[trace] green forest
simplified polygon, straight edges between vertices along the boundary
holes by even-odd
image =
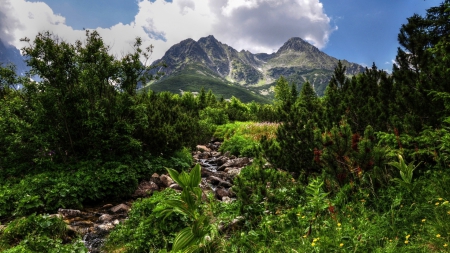
[[[450,252],[450,85],[450,1],[446,0],[438,6],[428,9],[425,16],[413,15],[401,26],[398,36],[399,47],[392,73],[378,69],[375,63],[362,74],[350,77],[340,62],[336,67],[324,95],[319,98],[308,81],[299,89],[282,76],[277,80],[274,99],[272,103],[243,102],[234,97],[227,101],[204,89],[196,96],[189,92],[180,95],[168,92],[140,91],[139,84],[160,78],[160,74],[149,75],[154,67],[142,65],[142,59],[149,59],[153,47],[143,48],[141,39],[135,38],[134,52],[119,58],[112,55],[97,31],[86,31],[86,39],[70,45],[50,32],[42,32],[35,39],[23,38],[29,44],[21,50],[31,70],[27,76],[16,76],[14,66],[0,66],[0,252],[88,252],[80,235],[72,235],[61,218],[53,215],[59,208],[78,209],[106,200],[114,201],[130,198],[141,181],[155,173],[168,174],[183,190],[168,188],[134,201],[127,218],[106,237],[102,252],[414,252]],[[232,202],[220,201],[200,188],[201,168],[193,163],[192,153],[197,145],[209,143],[212,138],[221,142],[220,152],[227,152],[237,157],[250,157],[254,160],[235,177],[232,190],[237,198]]]

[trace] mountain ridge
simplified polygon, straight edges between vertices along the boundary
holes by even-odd
[[[247,50],[238,51],[232,47],[217,40],[213,35],[200,38],[198,41],[188,38],[170,47],[161,59],[156,60],[153,64],[165,63],[167,67],[158,69],[166,74],[161,80],[150,84],[150,88],[158,87],[157,91],[164,90],[164,82],[168,85],[178,85],[173,82],[168,82],[173,75],[181,72],[187,68],[200,75],[202,71],[196,70],[191,66],[204,66],[214,74],[216,79],[233,86],[241,86],[252,92],[264,96],[273,96],[273,84],[282,75],[300,87],[304,82],[308,81],[312,84],[318,95],[323,95],[326,87],[339,60],[326,54],[311,44],[298,37],[293,37],[288,40],[275,52],[270,54],[264,53],[252,53]],[[365,67],[342,59],[342,63],[347,69],[347,75],[355,75],[364,71]],[[178,78],[178,82],[182,82],[182,79]]]

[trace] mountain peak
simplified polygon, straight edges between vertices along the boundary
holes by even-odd
[[[293,37],[283,44],[283,46],[276,52],[279,53],[285,51],[308,51],[312,50],[314,51],[318,51],[318,49],[309,43],[302,39],[298,37]]]

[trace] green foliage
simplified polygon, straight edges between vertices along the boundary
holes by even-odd
[[[12,221],[0,232],[0,249],[3,252],[81,252],[87,252],[87,250],[82,242],[77,240],[74,244],[65,244],[61,243],[66,240],[68,236],[66,225],[61,218],[45,215],[37,215],[33,214],[25,218],[19,218]]]
[[[233,123],[226,124],[217,127],[214,137],[219,139],[224,140],[220,148],[220,152],[224,152],[228,151],[232,154],[238,156],[255,157],[259,155],[260,151],[260,147],[259,142],[263,136],[270,139],[274,138],[275,134],[278,124],[265,122],[264,123],[248,122],[235,122]]]
[[[210,89],[215,95],[218,98],[222,97],[228,99],[234,96],[247,103],[254,101],[261,103],[269,103],[270,101],[266,98],[249,91],[249,90],[237,85],[232,85],[231,83],[224,79],[219,78],[208,69],[196,64],[188,64],[183,70],[173,75],[168,76],[157,82],[153,82],[143,89],[144,93],[150,89],[159,92],[168,91],[179,95],[180,89],[186,92],[198,92],[203,88]]]
[[[206,246],[213,235],[215,229],[213,225],[210,224],[209,217],[201,213],[200,207],[202,199],[202,191],[199,185],[201,181],[201,168],[198,163],[191,171],[189,174],[184,171],[180,173],[173,169],[167,168],[167,170],[171,177],[177,184],[183,188],[180,199],[170,199],[166,200],[167,207],[161,210],[161,214],[169,215],[174,212],[178,212],[191,220],[189,226],[178,232],[175,238],[172,248],[172,252],[194,252]]]
[[[407,165],[401,155],[398,155],[398,162],[390,162],[389,165],[390,165],[397,168],[400,172],[401,179],[397,178],[392,179],[401,185],[411,191],[413,186],[412,182],[413,176],[413,172],[419,165],[414,166],[414,162],[411,162],[411,163]]]
[[[166,203],[167,199],[176,198],[179,194],[170,188],[160,192],[155,192],[151,197],[138,200],[134,202],[128,218],[125,223],[119,225],[109,235],[103,249],[108,252],[114,252],[118,251],[123,252],[158,252],[165,249],[170,250],[171,246],[174,241],[176,232],[187,226],[187,218],[178,213],[171,213],[163,219],[158,211],[169,207]]]

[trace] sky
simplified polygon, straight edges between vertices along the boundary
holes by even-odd
[[[374,63],[381,69],[391,70],[398,48],[397,36],[400,28],[414,14],[425,15],[427,9],[439,5],[442,0],[280,0],[0,0],[0,40],[19,49],[28,45],[19,39],[26,37],[33,39],[39,32],[50,31],[65,41],[72,43],[76,41],[85,39],[85,29],[98,31],[106,43],[111,46],[111,53],[119,57],[131,51],[136,37],[143,39],[144,46],[153,45],[154,51],[148,64],[162,57],[171,46],[190,37],[195,40],[210,35],[238,50],[247,50],[253,53],[273,53],[290,38],[299,37],[309,42],[324,52],[333,57],[368,66]]]

